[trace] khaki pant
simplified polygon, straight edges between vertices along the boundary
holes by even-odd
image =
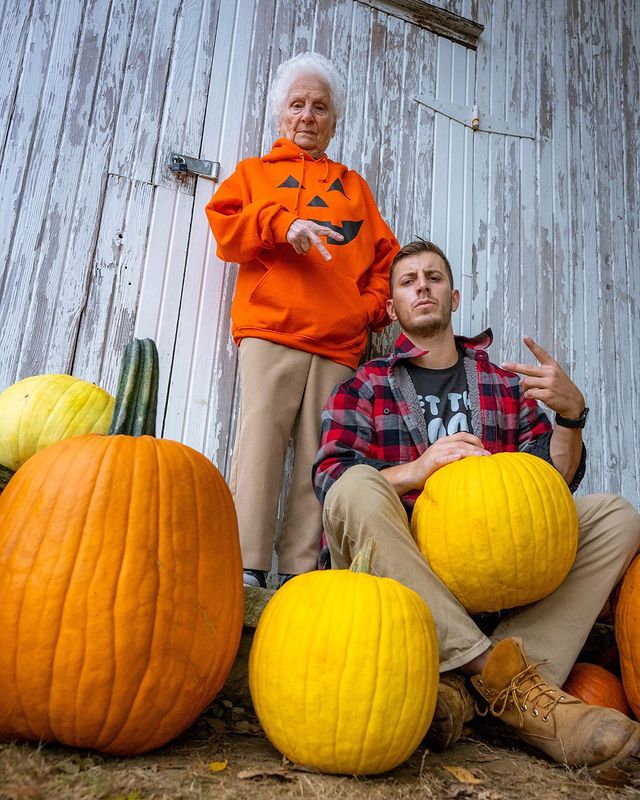
[[[461,667],[485,651],[492,642],[512,636],[521,636],[530,661],[547,661],[541,671],[560,686],[564,682],[608,596],[640,547],[640,516],[628,502],[616,495],[593,495],[576,499],[579,521],[579,543],[576,559],[564,582],[548,597],[517,610],[500,622],[489,639],[480,630],[455,597],[431,570],[411,536],[406,512],[393,488],[378,471],[366,464],[350,467],[333,485],[325,498],[323,519],[334,568],[345,568],[364,541],[372,536],[375,542],[372,569],[373,574],[395,578],[418,593],[430,608],[436,625],[440,646],[441,672]]]
[[[278,550],[278,570],[282,573],[299,574],[316,568],[322,530],[320,505],[313,491],[311,470],[319,445],[322,409],[335,385],[351,375],[351,369],[325,358],[260,339],[246,338],[241,341],[239,351],[240,389],[240,409],[231,472],[230,485],[237,511],[244,568],[270,571],[279,498],[288,443],[293,433],[294,463]]]

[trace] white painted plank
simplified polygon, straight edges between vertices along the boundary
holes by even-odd
[[[487,277],[489,266],[489,205],[490,201],[489,192],[491,177],[489,154],[489,137],[485,134],[476,134],[473,138],[473,212],[472,301],[470,325],[473,331],[484,330],[488,324],[488,284]],[[480,111],[490,108],[491,77],[491,60],[494,50],[492,46],[493,34],[492,0],[479,0],[478,15],[485,25],[485,29],[480,37],[476,54],[476,86],[475,99]]]
[[[74,68],[58,145],[59,158],[55,160],[51,191],[40,235],[33,287],[49,306],[46,312],[41,303],[30,305],[25,314],[24,328],[29,331],[40,330],[42,335],[26,337],[17,367],[20,374],[32,371],[35,363],[41,362],[40,372],[70,371],[76,334],[85,303],[102,193],[102,180],[86,181],[86,174],[100,174],[105,168],[110,140],[102,125],[105,120],[107,132],[113,129],[113,108],[105,113],[102,86],[110,66],[120,75],[123,67],[123,49],[112,51],[106,45],[103,60],[95,57],[96,41],[107,42],[116,39],[128,21],[126,16],[109,15],[109,6],[100,0],[87,4],[83,24],[74,59]],[[38,169],[37,157],[33,168]],[[96,69],[101,61],[102,70]]]
[[[0,262],[6,271],[0,282],[2,301],[0,308],[0,373],[7,384],[13,382],[20,372],[21,376],[39,372],[42,365],[40,356],[24,358],[21,353],[26,343],[32,346],[30,352],[38,354],[47,350],[46,318],[55,311],[50,299],[36,283],[37,265],[43,228],[46,223],[55,166],[59,153],[54,145],[59,142],[65,118],[66,98],[73,73],[74,51],[82,20],[82,9],[76,0],[58,3],[54,15],[39,7],[35,9],[32,24],[30,52],[22,72],[16,103],[19,110],[13,115],[6,142],[3,159],[3,179],[0,185],[0,206],[3,210],[0,232]],[[16,331],[25,332],[24,319],[30,307],[38,313],[29,337],[21,336],[16,340]]]
[[[7,135],[15,110],[21,106],[15,102],[22,73],[28,39],[30,32],[30,14],[31,6],[23,0],[5,0],[0,15],[0,74],[3,78],[3,90],[0,94],[0,162],[1,164]]]
[[[523,335],[537,335],[536,323],[540,299],[537,275],[539,256],[537,245],[538,212],[537,183],[536,142],[530,139],[519,139],[520,178],[521,183],[520,198],[520,277],[521,297],[520,326]],[[537,53],[537,24],[538,4],[522,1],[522,24],[521,47],[519,55],[520,119],[523,128],[536,132],[538,114],[537,103],[536,63]],[[524,357],[526,348],[520,344],[515,354]]]
[[[199,179],[196,184],[195,209],[187,259],[180,317],[164,427],[165,436],[183,441],[205,453],[226,473],[226,460],[232,451],[236,349],[229,337],[229,313],[235,278],[235,268],[224,264],[215,255],[215,245],[203,209],[212,192],[212,183]],[[221,181],[232,173],[241,154],[245,106],[237,98],[247,98],[247,108],[251,114],[250,97],[245,89],[250,75],[248,54],[253,30],[245,21],[253,18],[254,4],[251,0],[241,0],[233,7],[224,2],[219,18],[203,140],[203,153],[216,153],[221,163]]]
[[[443,115],[436,113],[434,121],[434,145],[432,181],[431,218],[431,239],[445,250],[447,246],[448,211],[447,204],[451,154],[450,149],[451,128],[453,121]],[[449,100],[451,93],[451,81],[453,56],[452,51],[453,45],[450,41],[439,38],[437,45],[437,63],[436,98]]]
[[[640,60],[637,55],[640,50],[637,33],[640,28],[640,11],[636,2],[619,3],[618,23],[621,34],[620,50],[621,54],[620,76],[624,87],[620,105],[622,116],[622,156],[624,191],[624,207],[622,217],[626,275],[618,289],[625,292],[618,305],[620,315],[626,310],[629,337],[620,343],[629,364],[621,367],[623,393],[622,407],[619,412],[623,423],[620,427],[631,434],[622,443],[628,454],[628,462],[622,474],[621,487],[622,493],[636,508],[640,507],[640,367],[640,270],[636,267],[640,262],[640,226],[637,210],[640,206],[640,160],[638,142],[637,111],[640,106]],[[636,41],[632,39],[636,31]],[[618,80],[614,74],[612,80]]]
[[[200,153],[215,37],[219,6],[219,0],[202,3],[197,0],[191,0],[180,5],[172,47],[172,56],[163,104],[161,125],[154,171],[154,184],[193,194],[195,178],[190,178],[178,182],[167,166],[171,153],[176,152],[196,156]]]
[[[502,254],[501,273],[496,276],[496,289],[502,293],[502,320],[495,320],[501,331],[502,342],[500,357],[518,357],[522,351],[522,331],[520,315],[522,300],[520,242],[522,185],[519,141],[517,137],[494,135],[496,149],[500,148],[504,166],[504,177],[502,186],[496,186],[495,191],[503,194],[503,219],[501,223]],[[503,66],[504,74],[500,88],[504,95],[499,105],[501,116],[505,121],[520,125],[520,67],[518,58],[520,43],[522,17],[519,12],[518,3],[512,3],[505,7],[505,17]],[[531,364],[531,354],[527,351],[523,356]],[[494,356],[498,357],[498,352],[494,350]]]
[[[162,368],[159,375],[158,408],[158,431],[164,418],[174,352],[183,285],[185,264],[193,210],[193,199],[190,195],[161,187],[157,187],[154,193],[148,242],[143,267],[134,331],[134,336],[138,338],[152,338],[156,343]],[[184,358],[186,354],[176,353],[175,358]]]
[[[74,368],[75,374],[96,375],[95,380],[108,391],[115,392],[122,350],[133,335],[142,275],[143,258],[148,235],[154,190],[150,184],[134,181],[118,176],[109,176],[102,215],[86,309],[79,331]],[[160,367],[163,371],[168,368],[168,364],[161,362]]]
[[[127,54],[127,65],[121,92],[112,154],[109,169],[110,173],[149,183],[153,181],[164,103],[167,98],[167,83],[169,64],[173,49],[176,21],[179,5],[175,0],[143,0],[137,6]]]

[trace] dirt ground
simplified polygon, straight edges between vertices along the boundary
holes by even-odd
[[[519,800],[569,798],[640,798],[640,767],[635,775],[611,774],[598,783],[584,771],[567,770],[541,757],[517,741],[500,723],[477,721],[460,742],[444,754],[435,754],[421,746],[407,763],[384,776],[360,778],[317,774],[286,763],[260,730],[256,720],[243,710],[216,702],[182,737],[154,753],[134,758],[116,758],[54,745],[0,744],[0,800],[176,800],[298,798],[320,798],[324,800],[361,800],[467,798],[478,800]]]

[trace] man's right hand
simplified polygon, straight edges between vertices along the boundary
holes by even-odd
[[[397,492],[401,496],[414,489],[422,490],[428,477],[438,469],[445,465],[469,456],[485,456],[490,455],[478,437],[470,433],[462,432],[441,438],[431,445],[415,461],[381,470],[381,474],[388,480]]]

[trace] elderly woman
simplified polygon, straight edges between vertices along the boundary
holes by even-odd
[[[343,109],[344,88],[330,61],[316,53],[302,53],[280,65],[270,93],[271,107],[280,135],[267,156],[242,160],[205,208],[222,259],[240,264],[232,311],[232,336],[239,347],[240,409],[230,484],[237,510],[246,585],[264,586],[271,563],[278,505],[288,440],[294,436],[294,464],[278,549],[278,582],[316,568],[321,536],[321,509],[312,489],[311,468],[318,448],[322,408],[335,385],[348,377],[359,363],[370,329],[378,330],[388,322],[385,311],[390,263],[399,246],[379,212],[364,178],[324,154]]]

